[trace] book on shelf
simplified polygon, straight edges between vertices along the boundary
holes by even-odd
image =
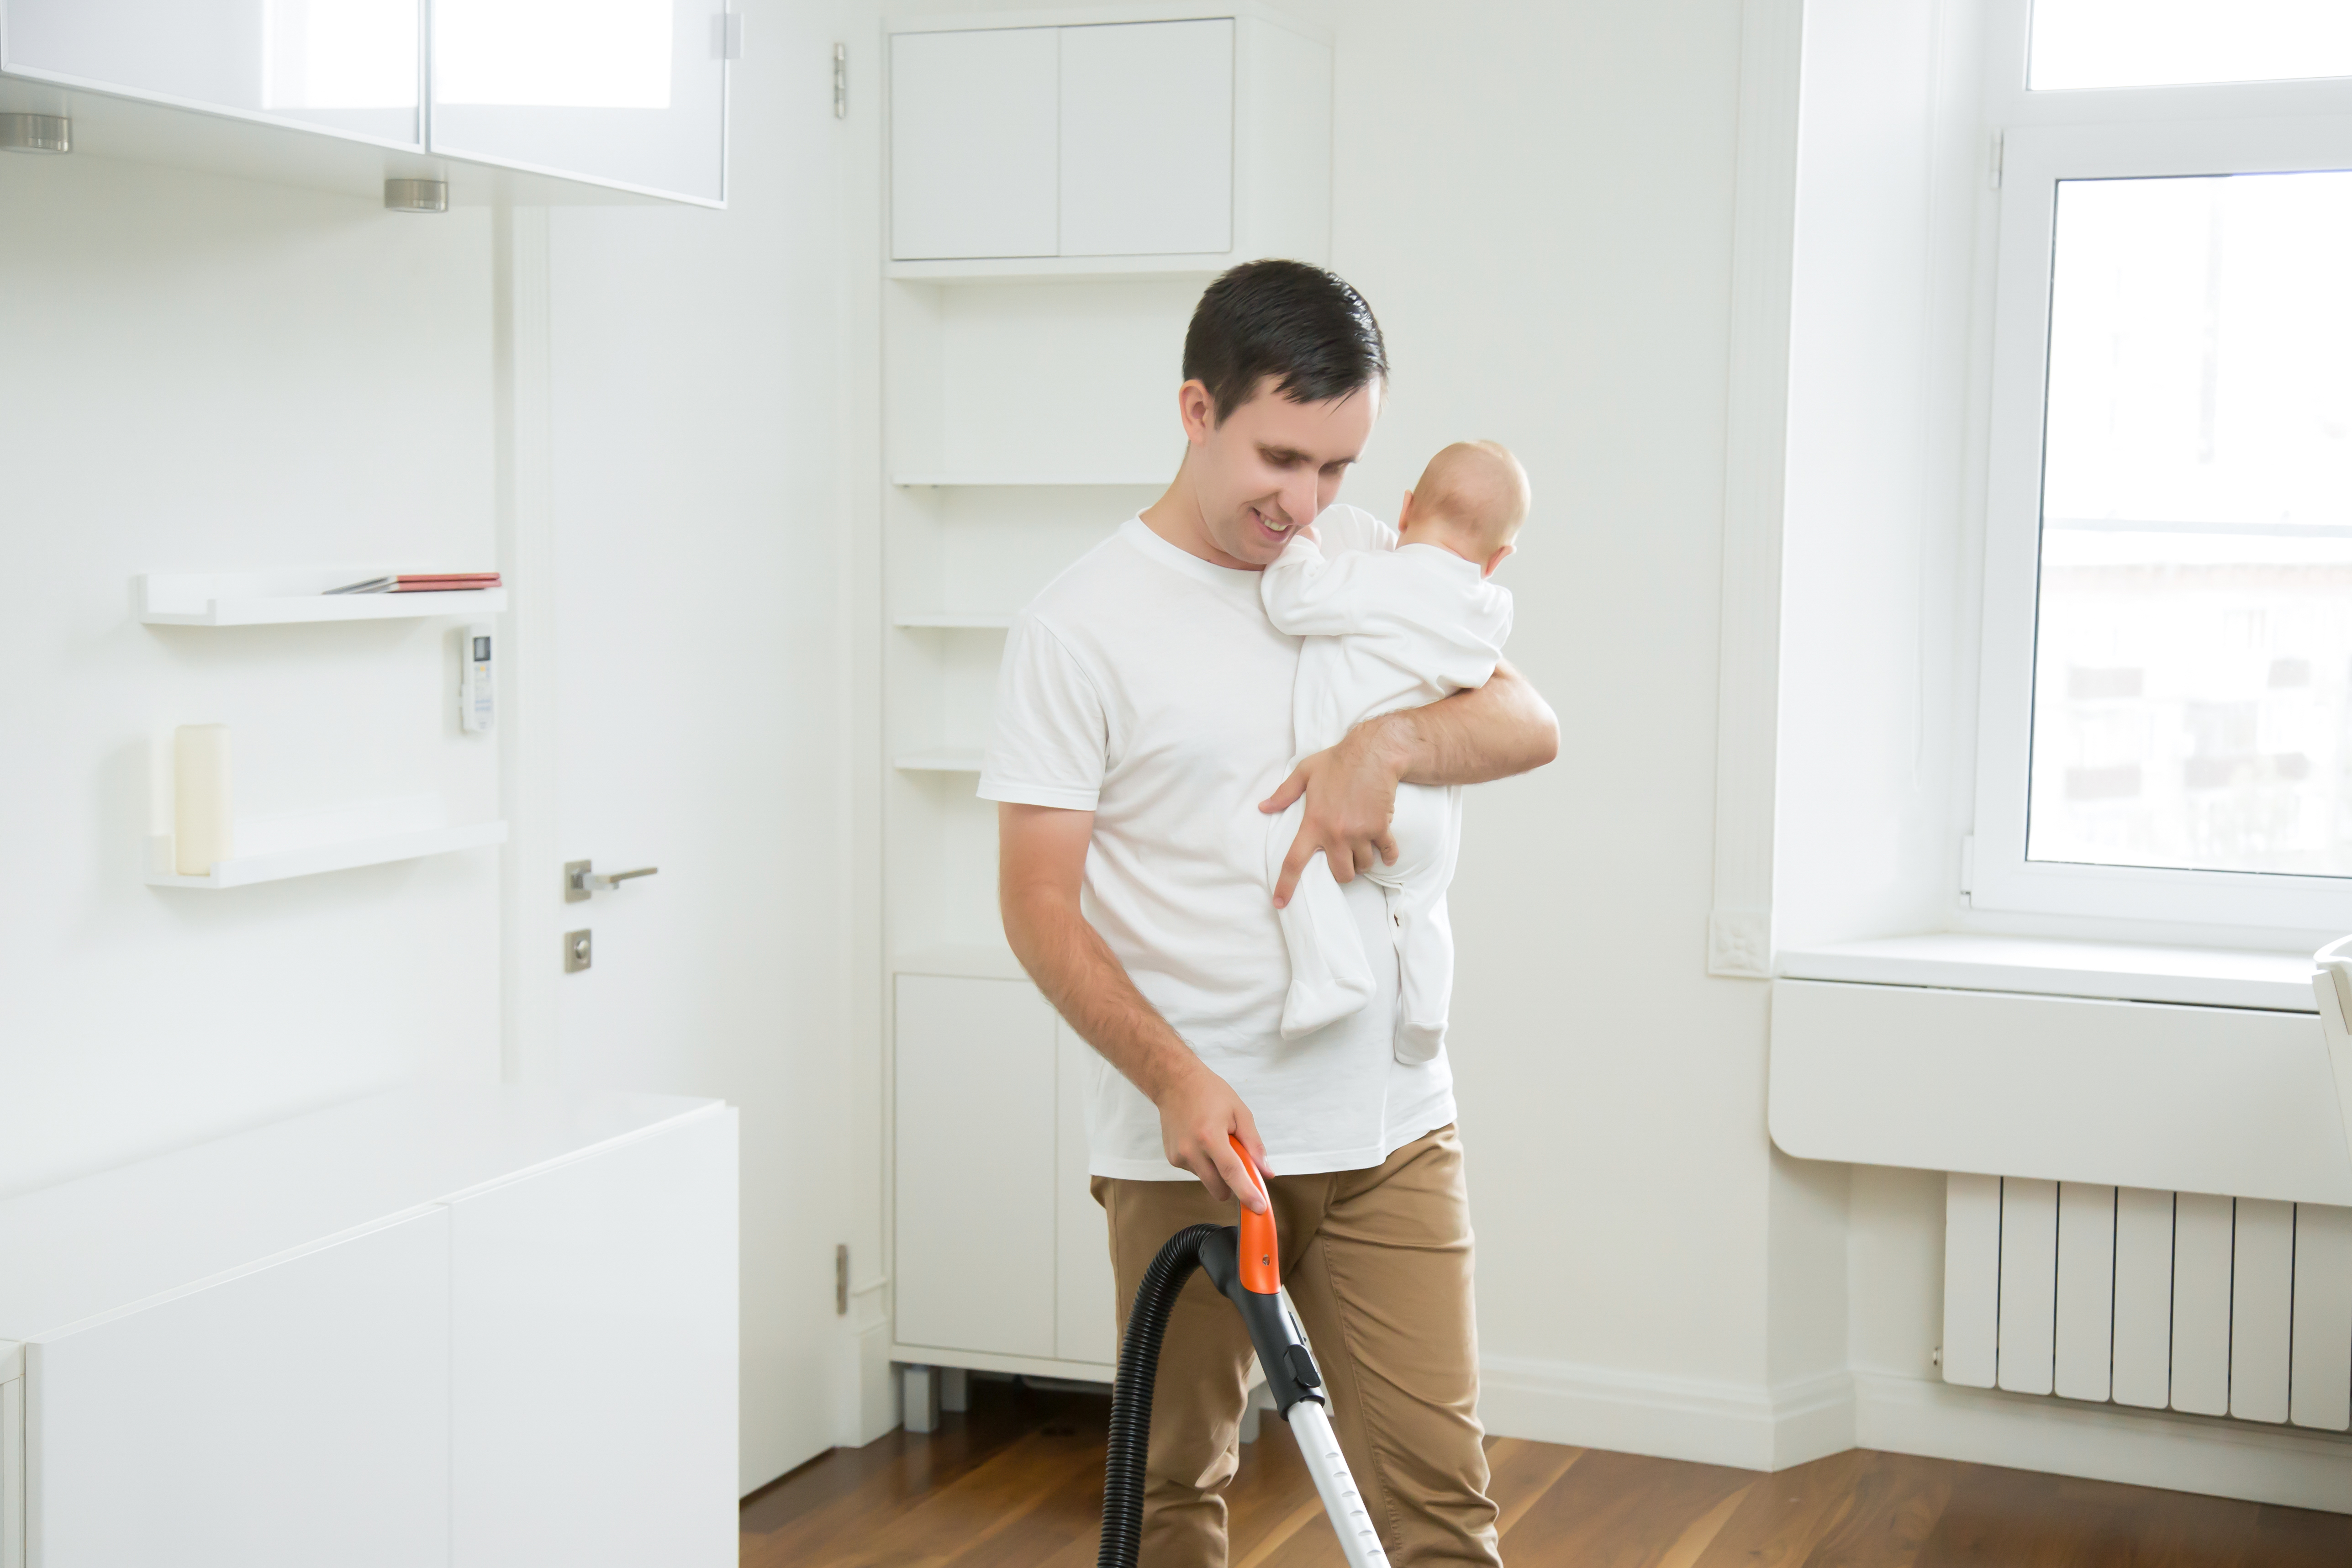
[[[329,595],[352,595],[394,593],[474,591],[501,586],[500,574],[497,572],[478,573],[422,574],[383,575],[325,591]]]

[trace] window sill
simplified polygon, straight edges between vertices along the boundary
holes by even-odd
[[[1861,941],[1787,951],[1778,953],[1777,973],[1786,978],[2310,1013],[2318,1010],[2311,982],[2315,967],[2309,954],[2142,945],[1961,932],[1942,932]]]

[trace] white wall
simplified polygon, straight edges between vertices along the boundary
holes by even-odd
[[[1537,505],[1505,578],[1519,606],[1509,658],[1553,700],[1563,723],[1561,759],[1538,774],[1474,791],[1453,907],[1461,952],[1453,1042],[1479,1240],[1480,1331],[1493,1409],[1505,1384],[1570,1392],[1611,1373],[1753,1387],[1763,1384],[1767,1144],[1762,1125],[1764,987],[1703,973],[1711,884],[1717,604],[1740,8],[1720,1],[1670,6],[1385,4],[1346,6],[1339,32],[1334,267],[1365,291],[1386,330],[1395,369],[1391,403],[1351,495],[1386,513],[1439,445],[1472,436],[1506,441],[1528,467]],[[1523,1398],[1500,1421],[1542,1424],[1541,1405]]]
[[[79,156],[0,158],[0,324],[13,405],[0,424],[0,547],[14,600],[0,626],[0,659],[12,673],[0,715],[0,1193],[20,1190],[418,1076],[494,1082],[498,1075],[496,851],[485,850],[218,893],[145,887],[144,838],[166,802],[172,727],[220,720],[233,727],[239,812],[257,815],[438,790],[458,821],[497,815],[495,743],[455,728],[455,651],[445,625],[414,622],[224,629],[143,627],[132,616],[134,574],[341,563],[494,564],[488,217],[479,210],[425,219],[386,213],[374,202]]]

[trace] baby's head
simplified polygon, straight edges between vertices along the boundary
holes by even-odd
[[[1529,510],[1530,491],[1525,470],[1507,448],[1490,440],[1451,444],[1433,458],[1414,489],[1407,492],[1399,515],[1400,542],[1433,544],[1480,565],[1483,574],[1490,574],[1513,550],[1515,538]]]

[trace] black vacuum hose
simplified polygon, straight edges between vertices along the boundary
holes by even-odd
[[[1171,1237],[1150,1265],[1138,1289],[1125,1333],[1115,1383],[1109,1430],[1098,1568],[1138,1568],[1147,1477],[1148,1447],[1158,1361],[1167,1323],[1180,1293],[1201,1261],[1201,1244],[1224,1228],[1204,1224],[1190,1226]]]

